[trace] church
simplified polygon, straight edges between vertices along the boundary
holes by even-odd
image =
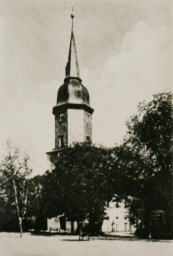
[[[73,23],[74,15],[71,15],[72,23],[70,42],[67,64],[65,70],[65,77],[63,85],[60,86],[57,95],[57,99],[56,104],[53,108],[53,114],[55,117],[55,148],[51,151],[47,152],[48,157],[51,164],[51,169],[53,169],[56,161],[63,149],[76,143],[87,143],[92,144],[92,116],[94,109],[90,105],[90,97],[87,88],[83,85],[80,77],[80,73],[78,60],[75,40],[74,33]],[[105,232],[127,232],[131,231],[131,227],[127,217],[128,213],[126,209],[122,205],[117,207],[110,202],[109,206],[106,211],[109,219],[104,221],[102,229]],[[55,218],[48,219],[47,226],[47,230],[52,231],[59,231],[64,230],[69,233],[71,229],[71,223],[66,220],[64,225],[63,222],[64,215],[60,216],[56,216]],[[77,227],[77,223],[74,223],[74,231]]]

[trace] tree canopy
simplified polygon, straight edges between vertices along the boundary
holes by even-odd
[[[74,147],[64,150],[57,160],[55,169],[51,172],[47,172],[46,177],[44,194],[48,216],[52,217],[53,216],[64,213],[69,220],[81,221],[87,218],[92,225],[98,225],[101,229],[101,224],[104,217],[104,208],[107,202],[111,200],[114,194],[114,171],[112,167],[112,159],[111,152],[113,151],[103,148],[98,148],[93,146],[81,145],[75,145]]]
[[[1,206],[1,212],[4,216],[5,212],[9,212],[9,217],[2,217],[1,228],[10,231],[10,224],[15,229],[16,227],[15,220],[18,220],[18,224],[20,229],[20,234],[22,237],[23,227],[23,220],[26,215],[28,199],[28,181],[27,177],[29,176],[32,171],[29,166],[29,157],[26,155],[22,155],[19,149],[13,146],[7,141],[7,153],[2,162],[0,166],[0,188],[1,192],[0,196]],[[9,227],[6,227],[7,224]]]
[[[139,104],[139,110],[138,115],[132,116],[130,120],[127,123],[128,131],[125,142],[121,147],[125,157],[122,166],[122,170],[125,171],[128,178],[130,188],[126,190],[127,195],[131,195],[133,199],[131,200],[130,209],[131,217],[136,221],[138,233],[139,233],[143,236],[147,236],[150,234],[155,237],[168,234],[171,236],[173,232],[172,186],[173,177],[172,174],[172,97],[171,93],[161,93],[153,96],[153,101],[148,103],[144,102]]]

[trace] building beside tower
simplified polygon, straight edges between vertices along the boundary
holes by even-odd
[[[82,83],[80,76],[79,66],[78,61],[74,33],[73,28],[73,20],[74,16],[71,14],[72,21],[72,25],[68,58],[65,70],[65,77],[63,85],[61,85],[58,91],[56,104],[53,108],[53,113],[55,117],[55,148],[51,151],[47,153],[53,169],[55,163],[61,152],[63,153],[63,149],[64,149],[76,143],[81,143],[85,142],[91,145],[92,141],[92,115],[94,111],[90,105],[90,100],[89,93],[87,89]],[[128,213],[123,204],[123,202],[120,207],[116,207],[114,203],[110,202],[109,206],[106,211],[106,212],[109,217],[109,219],[103,222],[102,230],[105,232],[127,232],[131,231],[131,227],[128,218]],[[58,231],[62,229],[70,232],[71,228],[71,222],[66,220],[63,214],[62,216],[57,216],[48,220],[47,225],[47,230],[53,230]],[[74,226],[74,232],[77,228],[77,224],[75,221]]]

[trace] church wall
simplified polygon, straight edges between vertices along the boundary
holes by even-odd
[[[71,221],[67,221],[66,219],[66,227],[64,230],[62,226],[61,227],[60,217],[63,215],[60,215],[49,219],[48,217],[47,220],[47,231],[52,232],[66,232],[70,233],[71,231]],[[77,230],[77,221],[74,221],[74,232],[78,231]]]
[[[67,119],[67,110],[61,110],[61,112],[57,113],[55,116],[55,148],[56,148],[60,147],[59,142],[59,136],[63,136],[64,146],[67,146],[68,144],[67,129],[68,129],[67,126],[68,126]]]
[[[106,213],[109,218],[108,220],[104,220],[102,227],[102,231],[105,232],[134,232],[135,230],[134,226],[131,225],[128,218],[128,211],[125,207],[124,203],[122,203],[118,206],[120,207],[116,207],[115,202],[110,202],[109,207],[106,209]]]
[[[78,109],[68,109],[68,146],[76,142],[84,142],[84,110]]]
[[[58,215],[57,217],[51,218],[49,219],[48,217],[47,222],[47,229],[48,231],[52,230],[56,231],[54,230],[60,230],[61,226],[60,228],[60,221]]]

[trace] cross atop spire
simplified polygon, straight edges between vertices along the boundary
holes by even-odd
[[[72,15],[71,13],[72,24],[71,35],[69,51],[68,57],[68,61],[66,65],[66,77],[76,77],[80,78],[79,66],[78,61],[76,47],[74,34],[73,29],[73,21],[74,17],[73,10],[73,6],[72,9]]]

